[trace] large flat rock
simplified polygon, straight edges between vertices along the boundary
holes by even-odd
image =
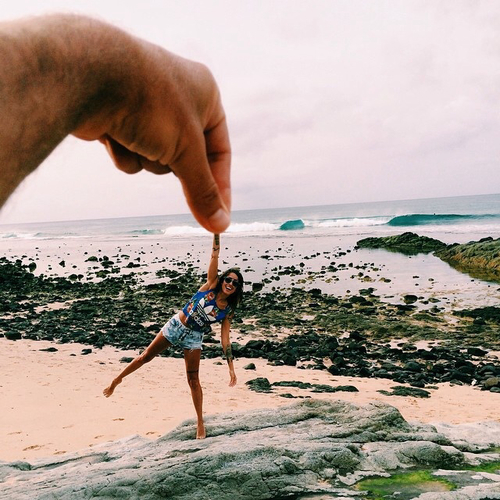
[[[416,467],[442,469],[500,459],[500,455],[493,453],[480,453],[500,444],[499,424],[479,430],[482,439],[474,441],[474,433],[457,434],[452,427],[443,426],[444,432],[438,432],[434,427],[408,424],[394,407],[383,404],[372,404],[362,407],[341,401],[333,402],[305,400],[287,407],[217,415],[207,419],[208,438],[200,441],[193,439],[195,429],[193,421],[188,421],[157,441],[134,437],[106,444],[80,452],[36,461],[30,464],[24,462],[0,463],[0,490],[2,498],[14,499],[155,499],[164,498],[184,500],[298,498],[320,494],[326,498],[353,498],[363,495],[352,487],[360,478]],[[498,493],[500,499],[500,485],[485,479],[490,495]],[[486,438],[489,428],[492,438]]]

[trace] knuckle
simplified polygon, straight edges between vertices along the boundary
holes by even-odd
[[[213,207],[216,205],[219,206],[219,192],[217,187],[215,183],[211,183],[211,184],[203,188],[201,192],[198,195],[197,194],[200,206],[208,208]]]

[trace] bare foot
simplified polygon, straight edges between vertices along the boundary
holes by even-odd
[[[116,380],[113,380],[112,384],[103,390],[103,392],[104,396],[108,398],[109,397],[112,395],[117,385],[121,384],[121,380],[114,379]]]
[[[205,439],[206,437],[206,433],[204,423],[199,423],[197,428],[197,432],[196,439]]]

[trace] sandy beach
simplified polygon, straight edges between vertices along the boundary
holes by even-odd
[[[476,318],[474,309],[459,317],[454,312],[499,304],[499,284],[478,280],[455,270],[432,255],[411,256],[380,250],[357,250],[353,247],[360,236],[401,232],[384,226],[367,226],[358,232],[357,219],[351,229],[340,234],[322,226],[294,235],[274,229],[268,233],[228,236],[224,241],[221,269],[234,264],[242,269],[246,281],[244,306],[233,325],[231,340],[240,352],[235,363],[238,385],[230,388],[228,370],[218,351],[219,328],[214,329],[215,337],[207,340],[200,370],[205,416],[288,405],[300,398],[346,400],[361,406],[377,400],[397,407],[408,422],[461,424],[499,420],[500,394],[483,389],[486,379],[496,377],[499,364],[497,321],[493,315]],[[136,356],[152,339],[165,320],[187,300],[200,282],[209,255],[206,236],[169,238],[158,231],[159,221],[147,219],[48,224],[32,234],[26,228],[6,233],[0,243],[5,265],[0,333],[0,405],[0,461],[28,460],[63,454],[134,435],[156,440],[195,415],[181,357],[159,357],[125,380],[108,399],[101,392],[125,366],[119,359]],[[273,386],[271,393],[256,393],[245,382],[262,376],[272,383],[286,381],[333,386],[354,385],[359,392],[313,392],[309,389]],[[429,391],[431,397],[385,395],[377,392],[411,384]],[[256,224],[269,224],[249,213],[239,229],[254,230]],[[468,240],[470,233],[458,227],[457,233],[439,233],[440,238]],[[250,340],[266,344],[244,351]],[[173,219],[171,231],[184,228]],[[304,220],[323,218],[311,212]],[[257,365],[255,371],[243,368],[250,363]],[[301,369],[304,364],[321,369]],[[434,352],[423,357],[426,348]],[[285,338],[296,336],[289,344]]]
[[[109,347],[98,349],[79,344],[59,344],[43,341],[11,341],[1,338],[0,345],[2,362],[0,430],[1,442],[0,460],[8,461],[33,459],[74,451],[101,443],[137,434],[154,439],[167,433],[183,421],[195,417],[182,359],[159,357],[124,381],[111,398],[106,399],[101,391],[124,365],[119,360],[124,356],[134,356],[138,351],[124,351]],[[233,389],[228,386],[227,367],[217,359],[204,359],[201,364],[200,376],[204,392],[205,415],[287,405],[294,400],[279,396],[284,393],[321,399],[343,399],[361,405],[374,401],[382,401],[397,407],[408,421],[459,423],[490,421],[500,422],[498,410],[498,395],[469,386],[438,384],[429,398],[386,396],[377,392],[381,389],[388,390],[396,384],[393,380],[334,376],[325,371],[309,370],[286,366],[273,366],[263,359],[240,359],[235,363],[239,383]],[[271,394],[255,393],[244,382],[257,377],[267,377],[271,382],[294,381],[335,385],[354,385],[360,391],[356,393],[343,392],[315,394],[308,390],[286,387],[276,387]],[[256,365],[256,370],[243,369],[250,361]],[[83,355],[82,349],[92,349],[91,354]],[[56,352],[39,350],[56,347]]]

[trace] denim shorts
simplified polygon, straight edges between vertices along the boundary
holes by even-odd
[[[186,327],[181,321],[178,314],[176,314],[165,324],[161,330],[161,332],[166,339],[173,345],[182,347],[184,349],[194,350],[198,349],[202,350],[203,333]]]

